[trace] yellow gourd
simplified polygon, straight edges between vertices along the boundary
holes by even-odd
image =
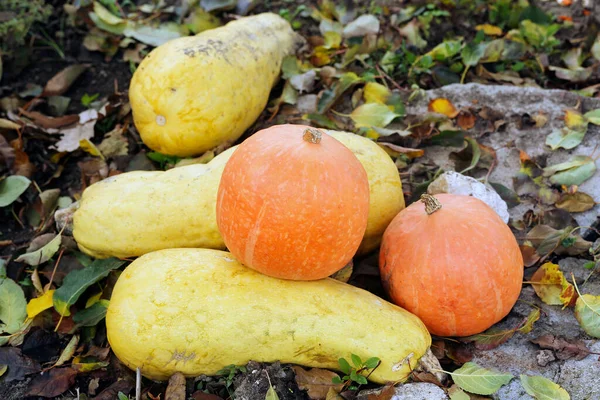
[[[287,21],[274,13],[265,13],[254,16],[245,17],[218,28],[205,31],[195,36],[174,39],[156,48],[145,57],[133,75],[129,90],[130,101],[135,124],[144,143],[149,147],[161,153],[179,156],[196,155],[226,142],[234,142],[258,117],[265,107],[272,87],[278,79],[283,58],[293,53],[298,38]]]
[[[268,277],[242,265],[228,252],[205,249],[169,249],[147,254],[137,259],[124,270],[114,288],[106,316],[107,334],[112,350],[120,360],[132,369],[139,367],[143,375],[152,379],[165,380],[178,371],[191,378],[202,374],[211,375],[228,365],[245,365],[248,361],[292,363],[310,367],[337,369],[340,356],[349,359],[353,352],[363,359],[378,357],[382,362],[368,378],[374,382],[404,381],[431,344],[431,338],[424,325],[416,316],[363,290],[329,278],[316,281],[290,281]]]

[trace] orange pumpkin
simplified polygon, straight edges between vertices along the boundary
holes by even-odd
[[[382,282],[393,302],[420,317],[432,334],[443,336],[466,336],[482,332],[506,316],[515,304],[520,293],[524,271],[523,260],[517,241],[509,228],[489,206],[477,198],[448,194],[440,194],[435,196],[423,195],[422,202],[413,203],[394,218],[384,233],[379,259],[379,264]]]
[[[316,129],[300,125],[278,125],[259,131],[240,144],[232,155],[223,172],[217,195],[217,224],[228,250],[245,265],[266,275],[290,280],[314,280],[324,278],[344,267],[356,253],[366,229],[369,207],[369,186],[366,171],[353,153],[340,142]]]

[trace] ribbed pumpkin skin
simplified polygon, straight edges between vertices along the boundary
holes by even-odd
[[[245,265],[269,276],[294,280],[312,280],[324,278],[344,267],[356,253],[366,229],[369,209],[369,186],[366,172],[354,154],[337,140],[323,133],[321,143],[315,144],[303,140],[303,133],[308,127],[300,125],[278,125],[256,133],[239,145],[224,169],[217,196],[217,224],[228,250]]]
[[[383,284],[394,303],[419,316],[432,334],[443,336],[466,336],[482,332],[506,316],[515,304],[521,290],[523,275],[523,260],[517,241],[508,227],[492,209],[483,202],[473,197],[447,194],[439,194],[434,197],[442,204],[442,208],[427,216],[423,202],[415,202],[397,215],[384,233],[380,254],[379,265]]]

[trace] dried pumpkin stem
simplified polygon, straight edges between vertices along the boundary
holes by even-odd
[[[304,140],[311,143],[316,144],[320,143],[322,136],[322,134],[320,130],[313,128],[308,128],[304,131],[303,136],[303,140]]]
[[[438,210],[442,208],[442,206],[438,199],[437,199],[433,196],[425,193],[421,195],[420,199],[425,205],[425,209],[427,214],[430,215]]]

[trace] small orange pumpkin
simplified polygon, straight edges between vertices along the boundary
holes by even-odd
[[[432,334],[443,336],[466,336],[482,332],[506,316],[515,304],[521,291],[524,269],[522,256],[517,241],[509,228],[489,206],[477,198],[448,194],[440,194],[435,197],[423,194],[422,201],[413,203],[394,218],[384,233],[379,259],[379,264],[382,282],[393,302],[420,317]]]
[[[314,128],[301,125],[277,125],[258,132],[242,142],[232,155],[223,172],[217,195],[217,224],[228,250],[245,265],[266,275],[290,280],[314,280],[324,278],[343,268],[356,253],[366,229],[369,207],[369,185],[366,172],[352,151],[335,139]]]

